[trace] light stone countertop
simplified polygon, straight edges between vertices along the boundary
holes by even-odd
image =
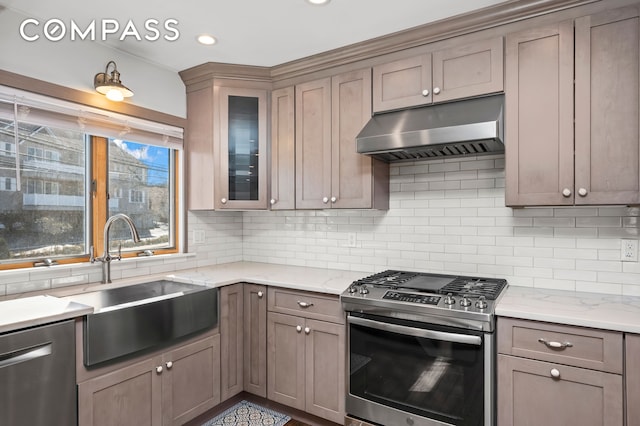
[[[249,262],[232,263],[200,268],[193,270],[179,271],[169,275],[168,278],[177,281],[213,287],[217,287],[240,282],[244,282],[289,288],[293,289],[339,295],[354,281],[371,274],[364,272],[359,272],[272,264]]]
[[[596,293],[578,292],[510,286],[500,300],[496,308],[496,314],[500,316],[564,324],[633,333],[640,333],[640,297],[613,295]]]
[[[85,315],[93,312],[94,308],[89,306],[51,296],[44,295],[40,295],[4,301],[0,301],[0,333],[12,331],[20,329],[73,318]]]

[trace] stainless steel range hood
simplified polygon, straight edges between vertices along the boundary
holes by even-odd
[[[491,96],[380,114],[372,117],[356,138],[357,152],[371,156],[386,162],[393,162],[470,155],[480,155],[504,152],[503,135],[503,120],[504,96],[500,94]]]

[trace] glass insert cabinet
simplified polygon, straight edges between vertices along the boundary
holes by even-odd
[[[216,182],[215,209],[267,209],[267,91],[262,89],[218,87],[218,96],[220,137],[219,141],[218,170]]]

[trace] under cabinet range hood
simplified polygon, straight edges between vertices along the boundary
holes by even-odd
[[[496,95],[428,106],[374,115],[357,136],[356,141],[357,152],[374,157],[385,162],[394,162],[471,155],[481,155],[504,152],[503,127],[504,94]]]

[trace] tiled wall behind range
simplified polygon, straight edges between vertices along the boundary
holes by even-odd
[[[391,268],[474,275],[505,277],[513,285],[632,295],[640,295],[640,264],[636,262],[620,262],[621,239],[638,239],[640,232],[640,208],[614,207],[579,207],[511,209],[504,206],[504,156],[467,158],[391,164],[391,202],[389,211],[337,210],[269,212],[244,212],[243,260],[248,261],[347,269],[372,272]]]

